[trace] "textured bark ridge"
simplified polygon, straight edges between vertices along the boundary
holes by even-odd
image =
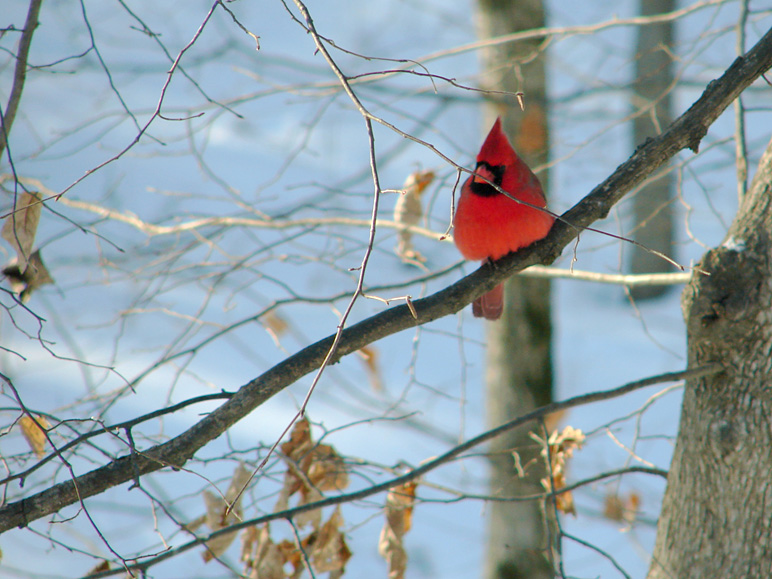
[[[687,382],[678,437],[660,519],[656,544],[648,579],[721,577],[772,578],[772,378],[772,146],[770,142],[755,179],[722,245],[706,253],[700,266],[711,275],[696,275],[681,297],[687,324],[690,366],[716,361],[725,367],[725,372]]]

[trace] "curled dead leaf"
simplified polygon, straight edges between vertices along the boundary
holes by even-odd
[[[575,506],[572,492],[567,491],[556,495],[554,499],[557,510],[565,514],[571,514],[576,516]],[[554,483],[554,490],[563,490],[566,486],[566,479],[564,473],[561,472],[550,477],[546,477],[541,481],[543,486],[547,492],[552,492]]]
[[[319,444],[312,451],[308,462],[307,471],[308,477],[312,484],[322,491],[342,490],[348,486],[348,472],[344,460],[340,457],[332,446],[324,444]]]
[[[624,498],[616,494],[609,494],[605,496],[604,503],[603,516],[610,520],[618,522],[624,522],[631,525],[635,522],[640,506],[640,497],[636,492],[632,492]]]
[[[340,531],[343,521],[340,509],[336,507],[328,521],[324,523],[318,531],[309,536],[309,540],[306,549],[315,571],[319,573],[326,572],[343,574],[345,566],[352,554],[346,543],[344,534]]]
[[[394,221],[398,224],[408,226],[416,226],[423,215],[423,208],[420,196],[435,178],[435,172],[428,170],[415,172],[410,174],[403,185],[402,192],[395,205],[394,214]],[[406,229],[400,229],[398,233],[398,244],[396,248],[396,253],[403,261],[423,263],[427,260],[414,248],[412,241],[412,233]]]
[[[298,462],[308,453],[313,445],[310,429],[310,423],[305,417],[296,422],[290,434],[290,439],[286,442],[281,444],[280,448],[283,454],[293,461]]]
[[[322,509],[312,509],[298,515],[295,519],[297,526],[302,528],[310,525],[311,529],[319,529],[322,519]],[[315,502],[322,499],[323,495],[318,489],[311,487],[303,487],[298,506]]]
[[[377,392],[381,392],[383,389],[383,384],[380,375],[378,364],[378,350],[371,346],[365,346],[358,352],[365,365],[372,389]]]
[[[562,410],[548,414],[544,418],[544,427],[547,432],[552,432],[558,428],[561,422],[561,421],[565,419],[568,413],[566,410]]]
[[[45,431],[51,428],[50,423],[42,416],[38,415],[33,419],[30,415],[25,415],[20,418],[19,423],[23,436],[34,453],[39,459],[45,456],[45,447],[47,440]]]
[[[94,567],[90,570],[88,572],[85,576],[86,577],[98,574],[107,571],[111,569],[109,561],[104,560],[100,563]]]
[[[387,496],[385,508],[386,521],[380,535],[378,549],[380,554],[387,562],[389,569],[389,579],[402,579],[406,571],[407,563],[407,553],[404,547],[403,538],[412,526],[412,515],[417,483],[409,482],[390,490]]]
[[[280,547],[275,544],[270,535],[270,526],[266,524],[258,529],[253,527],[246,530],[242,538],[242,551],[241,558],[245,565],[245,575],[251,579],[285,579],[286,575],[284,569],[286,558]]]
[[[621,498],[615,494],[608,494],[604,499],[604,503],[603,516],[608,519],[614,521],[623,521],[624,506]]]
[[[299,540],[301,545],[285,539],[276,545],[271,537],[269,523],[259,528],[251,527],[242,536],[241,560],[245,563],[244,573],[248,577],[258,579],[296,579],[301,577],[308,562],[316,573],[329,573],[328,578],[342,577],[351,553],[346,543],[344,534],[340,529],[343,523],[340,509],[336,508],[326,522]],[[293,568],[290,574],[285,569],[289,565]]]
[[[17,263],[20,271],[26,271],[31,254],[38,227],[42,206],[38,192],[26,192],[17,197],[15,206],[13,211],[6,219],[0,234],[15,250],[17,254]]]
[[[568,426],[561,431],[554,430],[546,443],[534,434],[530,435],[542,445],[541,455],[548,463],[548,475],[540,481],[546,492],[560,491],[567,486],[566,477],[566,468],[567,462],[573,455],[574,451],[580,449],[586,438],[581,430]],[[563,513],[576,515],[572,493],[566,492],[556,495],[555,500],[556,508]]]
[[[288,322],[277,313],[273,311],[270,311],[260,318],[260,322],[272,337],[277,344],[279,341],[279,337],[286,333],[289,327]]]
[[[208,490],[204,490],[203,497],[206,507],[206,513],[204,521],[211,531],[216,531],[227,527],[240,521],[242,512],[240,494],[244,486],[248,481],[251,473],[240,463],[235,470],[228,489],[223,497]],[[225,553],[235,538],[237,531],[216,537],[205,543],[206,549],[202,554],[203,561],[207,562]]]
[[[285,566],[288,564],[292,566],[292,575],[287,575],[288,579],[300,579],[302,576],[305,569],[305,562],[303,556],[296,543],[285,539],[278,544],[279,551],[284,561]],[[303,540],[303,547],[305,550],[307,543],[307,538]]]
[[[290,435],[290,440],[284,443],[280,447],[285,456],[285,461],[288,466],[274,511],[279,512],[288,508],[290,498],[296,494],[300,495],[297,506],[314,502],[323,498],[322,491],[340,491],[349,485],[348,472],[345,462],[330,444],[314,444],[308,420],[304,418],[296,423]],[[315,510],[304,513],[294,520],[301,527],[311,524],[316,529],[321,523],[321,511]]]

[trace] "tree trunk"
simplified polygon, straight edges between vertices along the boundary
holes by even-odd
[[[722,245],[706,253],[700,265],[710,276],[695,273],[682,298],[688,333],[689,366],[718,361],[726,367],[723,373],[686,383],[680,426],[659,523],[655,549],[648,579],[728,577],[767,579],[772,576],[772,411],[770,392],[772,329],[772,145],[770,141],[755,178]]]
[[[504,315],[498,322],[488,324],[487,423],[491,428],[552,400],[550,286],[548,281],[514,277],[506,283]],[[525,112],[521,110],[516,97],[492,96],[485,107],[485,131],[500,114],[504,127],[519,155],[532,167],[547,163],[549,149],[546,104],[544,53],[540,51],[541,40],[511,43],[487,49],[482,53],[484,88],[492,90],[524,93]],[[492,579],[553,577],[550,555],[555,531],[547,526],[544,506],[534,502],[504,502],[492,504],[490,511],[485,577]],[[491,468],[490,491],[493,496],[505,498],[543,492],[539,480],[546,475],[540,449],[528,435],[531,428],[510,432],[491,443]],[[544,26],[544,12],[541,0],[479,0],[479,36],[488,38]],[[517,452],[520,462],[526,469],[526,477],[518,478],[513,452]],[[546,192],[548,184],[546,172],[540,172],[539,177]]]
[[[673,77],[671,49],[674,23],[669,21],[638,27],[638,35],[635,78],[633,89],[633,110],[646,112],[635,117],[633,124],[633,140],[635,146],[658,134],[672,123],[671,100]],[[673,250],[674,213],[673,202],[674,177],[672,173],[666,173],[642,187],[632,198],[633,208],[634,239],[646,247],[672,257]],[[630,271],[635,274],[667,272],[673,268],[665,260],[636,246],[631,246]],[[640,0],[640,15],[645,16],[673,11],[675,7],[675,0]],[[651,285],[632,288],[631,293],[637,300],[660,296],[669,287],[664,285]]]

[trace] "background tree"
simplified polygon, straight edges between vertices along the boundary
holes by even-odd
[[[673,21],[666,20],[651,25],[639,27],[637,33],[635,80],[633,86],[633,142],[635,146],[654,136],[672,122],[673,70]],[[634,239],[643,246],[674,257],[675,199],[674,192],[675,180],[673,171],[664,170],[643,186],[633,197],[633,221],[636,225]],[[632,246],[630,250],[630,271],[635,274],[671,271],[671,266],[655,254],[640,247]],[[672,0],[640,1],[640,15],[649,16],[671,12],[676,8]],[[642,299],[659,296],[668,287],[664,285],[650,285],[631,288],[633,297]]]
[[[549,9],[549,27],[483,41],[472,38],[468,6],[430,7],[425,3],[329,4],[317,7],[294,3],[191,3],[183,13],[176,5],[12,3],[3,16],[2,128],[8,142],[2,159],[4,280],[2,285],[1,442],[4,498],[0,514],[3,577],[147,575],[151,577],[286,576],[473,576],[482,570],[484,534],[480,506],[496,509],[504,500],[488,488],[486,444],[504,433],[562,411],[567,428],[551,435],[547,484],[562,494],[517,497],[524,501],[555,501],[566,512],[572,499],[578,518],[557,518],[556,572],[645,576],[674,431],[678,380],[719,374],[722,361],[709,356],[685,371],[675,299],[637,310],[612,298],[618,288],[580,282],[662,283],[664,278],[619,276],[622,241],[584,229],[589,226],[625,235],[626,195],[670,161],[679,178],[683,261],[698,256],[725,236],[722,218],[735,210],[719,192],[735,188],[736,132],[724,112],[744,90],[750,167],[768,141],[768,86],[758,78],[772,63],[768,10],[732,11],[733,3],[708,1],[656,16],[607,19],[605,6]],[[552,208],[565,214],[546,240],[458,280],[465,268],[446,236],[454,186],[469,169],[480,139],[477,112],[487,92],[474,66],[477,50],[536,37],[549,43],[554,147]],[[473,297],[537,262],[523,275],[572,279],[555,283],[557,388],[562,400],[490,429],[481,423],[484,328],[465,313]],[[624,145],[633,58],[633,26],[678,19],[679,89],[684,115],[633,154]],[[402,187],[421,199],[422,214],[389,218]],[[737,27],[747,32],[748,54],[732,64],[725,46],[734,47]],[[736,486],[750,471],[735,467],[721,484]],[[718,318],[734,306],[728,297],[712,309]],[[404,251],[408,231],[414,254]]]
[[[766,407],[772,333],[769,305],[772,255],[770,195],[772,191],[772,141],[762,158],[754,180],[722,244],[708,251],[699,265],[711,275],[694,277],[682,295],[689,340],[689,362],[693,367],[707,362],[720,364],[723,372],[687,382],[676,445],[658,529],[658,536],[648,578],[722,576],[767,577],[772,571],[772,555],[768,541],[758,539],[767,535],[770,517],[768,480],[772,474],[772,463],[766,449],[771,442]]]
[[[486,420],[488,427],[493,428],[516,416],[552,402],[552,382],[550,284],[548,279],[512,277],[505,286],[505,311],[501,320],[487,325]],[[549,159],[549,143],[544,38],[536,36],[521,42],[498,44],[481,50],[483,87],[493,92],[487,103],[484,125],[489,126],[500,116],[518,154],[532,167],[545,167]],[[490,512],[485,576],[490,578],[525,577],[552,577],[552,541],[556,530],[546,528],[554,514],[549,502],[503,502]],[[544,461],[539,458],[541,449],[530,436],[534,426],[530,425],[499,436],[490,443],[491,469],[490,493],[501,498],[538,494],[547,471]],[[544,28],[545,23],[544,6],[542,1],[480,0],[478,24],[480,39],[489,39],[527,30]],[[548,173],[541,170],[538,175],[545,191],[549,191]],[[521,465],[530,465],[527,471],[518,470],[512,453],[516,452]],[[526,104],[523,111],[517,96]]]

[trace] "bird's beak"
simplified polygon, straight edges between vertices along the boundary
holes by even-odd
[[[491,183],[495,181],[495,176],[489,168],[484,165],[480,165],[482,166],[477,167],[473,176],[473,183]]]

